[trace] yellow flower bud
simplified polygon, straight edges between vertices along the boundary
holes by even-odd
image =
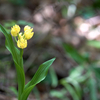
[[[20,29],[19,25],[16,25],[12,27],[11,30],[11,35],[13,36],[17,36],[20,31]]]
[[[21,36],[21,37],[17,42],[17,46],[22,49],[26,48],[27,46],[27,40],[23,38],[23,36]]]
[[[17,41],[17,45],[17,46],[22,49],[26,48],[27,46],[27,41],[28,39],[29,41],[30,37],[31,39],[34,34],[34,32],[32,32],[33,30],[34,29],[27,25],[24,27],[24,34],[22,33],[18,33],[20,32],[20,28],[19,25],[14,25],[11,29],[11,35],[15,37],[17,36],[19,37],[14,39]],[[17,39],[18,39],[19,40],[17,40]]]
[[[28,30],[24,32],[24,35],[27,40],[31,39],[34,34],[34,32],[28,31]]]
[[[24,27],[24,31],[32,29],[31,28],[31,27],[27,25]]]
[[[32,32],[33,30],[34,29],[29,26],[27,24],[24,28],[24,35],[27,40],[31,39],[34,34],[34,32]]]
[[[29,26],[27,24],[24,28],[24,31],[27,31],[28,30],[32,32],[33,30],[34,29]]]

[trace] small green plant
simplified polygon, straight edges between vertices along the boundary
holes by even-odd
[[[24,29],[24,33],[18,33],[20,32],[20,28],[19,25],[14,25],[11,29],[11,34],[7,32],[7,31],[1,24],[0,26],[0,32],[2,32],[5,36],[6,40],[5,41],[5,45],[6,47],[10,52],[13,58],[13,60],[15,64],[17,74],[18,86],[18,100],[27,100],[28,97],[30,93],[36,84],[37,84],[43,80],[44,80],[47,74],[49,68],[53,62],[54,62],[55,58],[52,59],[47,61],[39,66],[39,67],[33,78],[25,85],[25,75],[23,65],[23,49],[27,47],[27,40],[28,40],[33,37],[34,32],[32,32],[33,30],[34,29],[29,26],[25,26]],[[18,48],[14,45],[14,40],[13,42],[12,36],[13,36],[17,44]]]
[[[87,94],[88,94],[88,98],[86,99],[91,100],[98,100],[100,99],[98,95],[98,94],[100,91],[100,84],[97,83],[100,82],[100,68],[98,62],[99,64],[99,60],[93,60],[91,61],[89,57],[90,56],[82,55],[72,46],[66,43],[64,43],[63,46],[67,55],[75,61],[77,62],[78,66],[74,66],[76,67],[72,68],[70,74],[69,72],[69,76],[64,78],[60,80],[60,84],[62,84],[67,91],[68,93],[69,91],[69,93],[73,99],[74,100],[82,100],[82,96],[83,97]],[[95,41],[88,41],[88,43],[87,44],[94,47],[99,48],[100,48],[99,42]]]

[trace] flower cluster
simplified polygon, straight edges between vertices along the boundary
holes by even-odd
[[[21,32],[22,33],[18,33],[20,32],[20,29],[19,25],[16,25],[12,27],[11,30],[11,35],[15,37],[18,37],[17,44],[18,47],[22,49],[26,48],[27,46],[27,40],[31,39],[34,34],[34,32],[32,32],[33,30],[34,29],[27,25],[24,27],[24,33]]]

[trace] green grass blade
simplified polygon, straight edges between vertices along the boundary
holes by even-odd
[[[100,79],[100,68],[98,67],[92,67],[93,70],[97,78]]]
[[[57,91],[59,90],[52,90],[50,91],[50,95],[51,97],[55,97],[59,99],[60,100],[69,100],[67,96],[66,95],[68,91],[66,91],[65,87],[64,89]]]
[[[50,73],[52,82],[52,86],[55,87],[58,85],[58,79],[55,71],[53,67],[50,67]]]
[[[87,45],[91,46],[95,48],[100,49],[100,41],[92,40],[91,41],[87,41]]]
[[[78,93],[82,90],[81,89],[78,83],[76,83],[73,79],[65,78],[63,79],[61,79],[60,82],[67,90],[70,94],[72,96],[73,100],[80,100],[81,96],[81,93]],[[72,85],[73,85],[73,86],[72,87]]]
[[[81,88],[78,82],[72,79],[72,81],[70,82],[74,87],[77,94],[80,100],[81,100],[81,98],[82,94],[80,93],[82,93]]]
[[[74,89],[70,84],[66,83],[67,84],[63,84],[68,91],[71,95],[73,99],[74,100],[80,100],[77,94]]]
[[[97,97],[97,90],[96,83],[95,79],[91,78],[90,78],[89,82],[90,94],[90,99],[93,100],[98,100]]]
[[[65,44],[64,42],[63,46],[67,54],[77,62],[81,64],[85,62],[86,60],[86,58],[79,54],[75,48],[68,44]]]

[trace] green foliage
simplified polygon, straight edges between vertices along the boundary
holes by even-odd
[[[65,44],[64,42],[63,46],[67,54],[71,57],[77,62],[80,64],[84,63],[86,60],[86,58],[77,52],[77,50],[69,44]]]
[[[41,65],[40,66],[39,68],[30,82],[26,84],[28,85],[25,86],[25,89],[33,84],[36,84],[43,80],[44,80],[44,79],[46,76],[49,68],[55,59],[54,57],[53,59],[49,60]]]
[[[51,65],[55,59],[55,58],[52,59],[46,62],[41,65],[40,66],[36,73],[35,74],[31,81],[30,81],[26,84],[23,94],[22,92],[21,100],[27,100],[27,98],[29,94],[32,90],[36,84],[37,84],[43,80],[44,80],[45,76],[46,78],[47,72],[48,70]]]
[[[90,99],[93,100],[98,100],[97,97],[97,89],[96,80],[95,79],[91,77],[89,80],[89,85],[90,95]]]
[[[17,92],[16,88],[12,87],[8,88],[17,96],[18,96],[18,92]]]
[[[14,21],[16,20],[9,20],[7,21],[3,21],[3,25],[8,33],[10,33],[11,29],[11,27],[15,25],[15,24],[22,25],[22,26],[25,25],[29,25],[30,27],[34,27],[33,23],[22,20]]]
[[[55,87],[58,85],[58,81],[56,73],[53,68],[52,66],[50,69],[50,73],[52,82],[52,86]]]
[[[6,39],[6,44],[5,42],[6,47],[10,52],[11,53],[16,67],[17,74],[18,78],[17,76],[18,80],[18,90],[19,92],[18,95],[20,99],[20,96],[22,93],[24,89],[25,81],[25,77],[23,67],[22,65],[21,67],[21,63],[23,59],[19,59],[20,57],[20,52],[14,45],[14,43],[10,34],[0,25],[0,31],[5,35]]]
[[[4,34],[6,38],[6,42],[5,43],[6,47],[10,52],[12,55],[15,65],[17,74],[18,84],[18,100],[27,100],[28,97],[30,93],[36,84],[37,84],[43,80],[44,80],[47,74],[49,68],[55,59],[55,58],[52,59],[45,62],[46,63],[41,64],[39,68],[30,82],[28,82],[25,86],[25,76],[23,66],[23,60],[22,53],[23,55],[23,51],[21,48],[20,50],[15,47],[14,44],[13,40],[11,36],[1,24],[0,27],[0,31]]]
[[[62,8],[62,14],[65,19],[67,16],[67,8],[68,7],[64,6]]]
[[[85,7],[79,10],[78,12],[81,16],[82,15],[83,18],[87,19],[93,17],[95,14],[94,10],[92,6],[89,6]]]
[[[73,100],[80,100],[82,95],[82,90],[81,89],[80,82],[81,82],[85,81],[80,79],[85,79],[86,77],[87,76],[83,76],[82,73],[84,70],[81,65],[81,68],[79,65],[77,68],[73,69],[68,77],[60,80],[60,82],[63,86],[64,84],[64,86],[69,92],[72,96],[73,98]]]
[[[40,95],[39,91],[36,86],[35,86],[33,90],[33,94],[34,93],[36,98],[39,100],[42,100],[40,99]]]
[[[92,67],[92,69],[95,73],[96,77],[100,79],[100,68],[98,67]]]
[[[100,47],[100,41],[92,40],[91,41],[87,41],[87,45],[94,47],[99,49]]]
[[[31,27],[35,26],[33,24],[33,23],[22,20],[18,20],[16,23],[20,25],[29,25]]]
[[[51,96],[54,97],[58,98],[62,100],[70,100],[65,96],[67,92],[65,91],[67,90],[63,89],[59,91],[55,90],[51,90],[50,93]]]
[[[26,1],[24,0],[7,0],[10,2],[15,5],[22,6],[26,4]]]
[[[84,89],[85,88],[87,87],[89,91],[89,96],[90,100],[98,100],[98,96],[97,95],[98,90],[97,86],[98,87],[100,88],[100,85],[96,83],[99,81],[100,83],[100,68],[98,67],[97,66],[95,61],[89,62],[89,63],[88,65],[88,60],[86,60],[84,56],[80,55],[77,50],[73,47],[67,44],[64,44],[63,46],[66,51],[66,55],[67,53],[68,55],[69,56],[77,62],[79,63],[79,66],[77,66],[71,70],[71,71],[68,77],[61,79],[60,82],[67,90],[70,94],[72,96],[73,100],[82,100],[82,94],[83,96],[85,92]],[[99,47],[99,43],[96,41],[97,42],[92,41],[88,43],[90,44],[89,45],[91,44],[92,46]],[[97,44],[96,46],[94,45]]]
[[[7,22],[3,21],[3,24],[5,28],[9,28],[15,25],[15,24],[22,25],[28,25],[32,27],[34,26],[33,23],[22,20],[14,21],[16,20],[8,20],[10,21],[5,21]]]
[[[100,9],[100,0],[95,0],[95,2],[93,4],[93,8],[96,9]]]

